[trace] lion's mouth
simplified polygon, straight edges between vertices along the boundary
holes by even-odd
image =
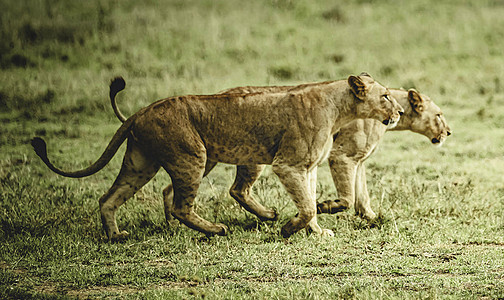
[[[388,129],[392,129],[393,128],[397,125],[397,121],[396,121],[392,119],[388,119],[383,121],[382,120],[382,124],[386,125]]]
[[[431,139],[431,143],[437,146],[441,146],[443,144],[447,137],[451,135],[451,131],[445,131],[447,132],[440,133],[438,136]]]
[[[432,138],[431,141],[432,144],[438,147],[442,146],[442,145],[444,141],[445,140],[441,137],[437,137],[439,138]]]
[[[394,128],[397,124],[399,122],[400,118],[403,114],[402,110],[397,113],[400,115],[396,116],[392,116],[388,119],[382,121],[382,124],[386,125],[390,130],[390,128]]]

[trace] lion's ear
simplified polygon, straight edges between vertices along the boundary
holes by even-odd
[[[408,90],[408,99],[411,106],[414,111],[418,113],[422,112],[424,109],[424,101],[420,95],[416,90],[412,89]]]
[[[361,76],[366,76],[372,78],[372,76],[366,72],[362,72],[358,75]]]
[[[350,75],[348,79],[348,83],[350,87],[353,94],[358,98],[362,100],[364,100],[366,96],[366,85],[362,80],[362,79],[356,76],[355,76]]]

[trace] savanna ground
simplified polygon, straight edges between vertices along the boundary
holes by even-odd
[[[220,299],[239,298],[270,299],[399,298],[504,298],[504,78],[504,1],[496,0],[433,1],[362,0],[340,1],[209,1],[130,1],[0,0],[0,298],[194,298]],[[108,102],[108,82],[119,74],[127,80],[127,90],[119,95],[119,104],[128,115],[155,100],[173,95],[211,93],[235,86],[286,84],[342,79],[365,70],[386,86],[414,88],[428,95],[442,108],[454,133],[441,148],[433,147],[425,137],[409,132],[389,132],[377,152],[368,161],[368,183],[375,212],[379,213],[379,222],[373,228],[353,215],[353,211],[320,217],[320,224],[335,231],[335,238],[321,238],[300,232],[286,241],[279,236],[280,227],[296,213],[295,207],[269,168],[255,185],[255,193],[262,202],[279,210],[280,221],[262,223],[234,202],[227,191],[234,178],[234,166],[221,165],[203,181],[198,200],[198,212],[209,220],[226,223],[232,231],[227,237],[208,238],[183,226],[167,226],[164,221],[161,192],[170,179],[162,171],[118,212],[119,227],[132,233],[129,239],[120,243],[108,243],[101,228],[97,200],[112,183],[118,171],[124,146],[104,171],[84,179],[66,179],[50,172],[34,153],[28,141],[35,135],[47,139],[49,155],[57,165],[71,170],[87,166],[98,157],[119,125]],[[326,162],[319,170],[318,196],[320,201],[337,198]]]

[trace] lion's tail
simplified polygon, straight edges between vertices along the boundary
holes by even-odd
[[[118,92],[122,91],[125,87],[126,84],[124,79],[121,77],[115,77],[110,84],[110,90],[109,97],[110,95],[111,104],[115,114],[120,121],[124,123],[127,119],[121,112],[118,107],[115,98]]]
[[[130,132],[130,128],[135,118],[130,118],[119,128],[101,156],[94,164],[82,170],[70,172],[68,171],[64,171],[54,166],[47,157],[47,149],[45,141],[41,137],[36,137],[31,140],[31,143],[36,153],[49,168],[49,169],[58,174],[66,177],[79,178],[89,176],[101,170],[104,166],[108,164],[126,138],[127,138]]]

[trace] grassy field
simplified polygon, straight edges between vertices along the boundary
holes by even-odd
[[[504,297],[504,17],[503,0],[400,1],[390,0],[308,1],[274,0],[244,1],[126,0],[122,1],[0,0],[0,298],[96,298],[317,299],[455,299],[460,298],[491,299]],[[48,140],[49,154],[55,164],[69,170],[87,166],[99,156],[119,125],[108,102],[108,82],[119,74],[127,80],[127,90],[119,95],[119,106],[129,114],[160,98],[174,95],[212,93],[235,86],[289,84],[340,79],[366,71],[387,87],[415,88],[428,95],[442,108],[453,132],[441,149],[432,146],[425,137],[409,132],[388,132],[378,151],[368,160],[368,182],[374,211],[380,214],[378,225],[371,227],[350,212],[320,216],[320,224],[335,231],[335,238],[320,238],[298,233],[286,241],[279,236],[281,226],[297,212],[294,205],[269,168],[255,185],[255,193],[263,204],[277,208],[281,218],[276,222],[261,222],[246,212],[227,194],[235,173],[233,166],[220,165],[203,181],[198,198],[198,212],[207,219],[224,223],[232,230],[228,236],[208,238],[184,226],[167,226],[164,221],[161,191],[170,178],[162,171],[118,212],[119,227],[132,233],[128,241],[108,244],[101,229],[97,200],[114,181],[120,165],[124,146],[108,166],[98,174],[82,179],[67,179],[54,174],[36,156],[28,142],[35,135]],[[326,163],[319,168],[318,196],[320,201],[337,198]]]

